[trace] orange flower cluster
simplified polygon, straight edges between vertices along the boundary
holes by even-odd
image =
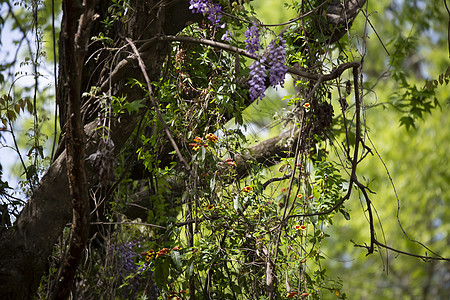
[[[252,191],[254,189],[250,186],[247,186],[242,189],[243,192],[248,193]]]
[[[201,138],[197,136],[197,137],[194,138],[194,142],[196,143],[192,143],[188,144],[193,147],[191,148],[195,151],[198,151],[203,145],[205,148],[209,146],[203,142],[202,138]]]
[[[304,225],[296,225],[293,227],[297,230],[303,230],[301,231],[306,230],[306,226]]]
[[[148,262],[149,261],[165,255],[170,253],[171,250],[167,248],[161,248],[163,249],[159,249],[158,252],[156,252],[152,249],[146,252],[141,252],[141,255],[145,256],[145,260]],[[173,250],[178,250],[181,248],[178,246],[176,247],[174,247]]]
[[[151,249],[152,250],[150,250],[146,252],[141,252],[141,255],[145,256],[145,259],[147,262],[155,258],[155,251]]]
[[[203,141],[203,140],[201,137],[197,136],[194,139],[194,143],[190,143],[189,145],[193,147],[191,148],[195,151],[198,151],[202,146],[206,148],[208,147],[208,146],[207,142]],[[217,135],[211,134],[213,133],[209,133],[205,135],[205,138],[208,142],[215,143],[219,140],[218,139]]]
[[[163,256],[170,253],[170,249],[166,248],[162,248],[164,249],[160,249],[156,254],[156,258],[161,257],[159,256]]]

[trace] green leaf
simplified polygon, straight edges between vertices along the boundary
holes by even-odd
[[[415,123],[413,118],[409,116],[405,116],[401,118],[400,119],[400,124],[406,126],[407,131],[411,127],[415,128],[415,124],[413,123]]]
[[[137,111],[142,108],[146,106],[145,105],[141,103],[145,101],[144,99],[140,99],[142,100],[138,100],[131,102],[126,102],[123,106],[123,108],[127,110],[128,114],[129,113]]]
[[[189,279],[192,275],[194,271],[194,261],[191,261],[186,270],[187,279],[188,277]]]
[[[16,119],[16,113],[12,110],[8,109],[6,113],[6,116],[8,120],[13,121]]]
[[[178,271],[182,271],[182,257],[179,252],[180,251],[171,251],[170,255],[171,255],[172,260],[175,266]]]
[[[168,282],[167,281],[169,274],[170,261],[166,259],[160,259],[158,258],[155,262],[155,273],[154,271],[155,278],[155,282],[160,289],[165,289],[166,286]]]
[[[25,101],[26,101],[27,109],[29,113],[33,113],[33,105],[32,101],[28,98],[26,98]]]
[[[210,187],[211,191],[214,191],[216,183],[216,175],[215,175],[211,178],[210,183]]]
[[[239,196],[235,196],[237,197],[234,197],[233,202],[233,206],[236,211],[242,211],[242,206],[240,202]]]
[[[350,220],[350,215],[346,210],[342,209],[339,210],[342,215],[343,215],[346,220]]]

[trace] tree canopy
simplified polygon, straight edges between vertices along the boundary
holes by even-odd
[[[308,1],[138,0],[34,1],[2,2],[0,14],[1,49],[5,54],[0,63],[0,154],[0,251],[0,297],[7,299],[293,299],[418,299],[445,299],[449,298],[448,203],[448,123],[450,64],[450,11],[445,1],[312,0]]]

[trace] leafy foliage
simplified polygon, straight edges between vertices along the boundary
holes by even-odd
[[[354,228],[367,228],[367,234],[354,243],[358,250],[366,249],[369,255],[386,249],[428,260],[445,260],[436,253],[414,254],[423,249],[417,241],[406,253],[383,243],[381,218],[377,220],[372,193],[373,186],[363,170],[367,159],[378,152],[371,140],[371,128],[367,121],[372,109],[370,92],[379,93],[389,101],[381,103],[385,107],[393,107],[401,113],[395,116],[406,129],[419,128],[417,123],[440,108],[439,93],[449,82],[450,68],[428,81],[416,78],[420,71],[411,72],[407,67],[420,42],[413,34],[406,35],[400,30],[387,45],[380,41],[389,57],[385,59],[392,89],[389,93],[376,91],[380,66],[371,67],[367,26],[372,18],[368,7],[359,7],[363,14],[355,20],[334,22],[341,1],[288,1],[284,6],[295,18],[281,24],[268,24],[258,12],[258,2],[189,0],[189,13],[202,20],[188,25],[175,36],[158,35],[147,41],[125,40],[120,36],[132,21],[134,8],[131,2],[114,0],[109,3],[92,40],[96,48],[85,63],[99,64],[82,84],[85,119],[96,118],[99,141],[93,143],[97,151],[86,159],[96,171],[98,185],[91,188],[95,232],[74,286],[80,298],[101,297],[120,299],[299,299],[346,298],[346,280],[336,273],[328,255],[329,245],[343,245],[334,235],[341,226],[367,218],[367,222]],[[37,158],[45,161],[43,123],[38,117],[37,96],[32,100],[24,95],[16,98],[5,92],[0,98],[0,122],[13,134],[13,125],[27,109],[34,118],[27,155],[37,159],[28,165],[22,161],[26,183],[30,185],[30,193],[36,188],[43,169]],[[280,98],[282,86],[294,83],[295,91],[283,97],[289,110],[282,112],[270,112],[277,123],[288,129],[284,133],[270,132],[276,136],[264,142],[253,144],[248,134],[254,124],[246,124],[246,107],[259,110],[267,99],[266,92]],[[117,64],[132,43],[167,45],[168,53],[157,77],[143,80],[140,75],[149,71],[139,62],[148,52],[134,52]],[[130,115],[140,119],[127,145],[121,149],[114,149],[112,124]],[[130,94],[114,94],[116,87],[111,89],[115,67],[131,62],[138,73],[122,79],[118,85],[129,87]],[[49,263],[49,274],[42,280],[39,294],[43,299],[49,292],[65,245],[58,245]],[[38,46],[36,57],[24,60],[37,69],[39,58],[45,57]],[[357,197],[362,202],[363,213],[357,213],[353,203]],[[417,25],[422,32],[436,24],[422,21]],[[10,189],[7,182],[0,181],[0,197]],[[394,24],[399,30],[412,20],[402,19]],[[349,31],[353,21],[367,23]],[[6,200],[7,206],[17,206],[10,196]],[[406,4],[401,9],[385,8],[396,12],[410,9]],[[399,223],[403,235],[410,239]],[[137,93],[145,98],[132,98]],[[43,3],[33,2],[37,8]],[[268,92],[269,85],[276,90]],[[6,229],[12,226],[3,222]]]

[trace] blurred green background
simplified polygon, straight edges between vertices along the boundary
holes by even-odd
[[[364,100],[366,129],[372,141],[366,140],[367,145],[373,149],[373,156],[367,158],[359,167],[359,177],[362,182],[366,182],[376,194],[370,196],[377,213],[376,230],[378,240],[396,249],[421,255],[430,255],[429,251],[410,239],[419,241],[435,252],[449,258],[449,228],[450,172],[448,167],[450,131],[449,116],[450,88],[444,84],[436,90],[440,106],[415,124],[416,128],[407,129],[398,122],[404,114],[391,105],[395,100],[392,93],[398,84],[388,75],[396,71],[388,65],[395,51],[400,51],[396,42],[407,38],[413,42],[404,61],[397,62],[411,85],[416,85],[418,89],[423,87],[427,79],[435,79],[449,67],[447,32],[448,16],[442,1],[393,1],[381,0],[368,2],[367,8],[370,24],[365,21],[364,14],[360,13],[347,38],[356,47],[362,47],[362,38],[365,27],[368,33],[363,73],[366,87],[373,87],[371,91],[366,90]],[[350,210],[351,218],[348,222],[341,214],[335,216],[333,224],[328,232],[332,236],[320,247],[327,258],[325,267],[330,278],[340,278],[343,282],[343,290],[349,299],[450,299],[450,263],[441,261],[429,262],[381,249],[368,257],[364,248],[355,247],[351,240],[358,244],[370,243],[369,225],[359,196],[354,192],[354,197],[344,205]],[[282,113],[285,103],[281,99],[285,91],[268,91],[264,100],[258,105],[248,109],[244,118],[251,124],[249,131],[250,136],[263,133],[267,137],[274,135],[282,128],[270,126],[274,112]],[[293,16],[287,10],[281,9],[278,1],[256,0],[253,4],[263,23],[273,24],[285,21]],[[323,299],[336,299],[336,294],[324,292]],[[292,81],[286,84],[287,89],[292,93]]]

